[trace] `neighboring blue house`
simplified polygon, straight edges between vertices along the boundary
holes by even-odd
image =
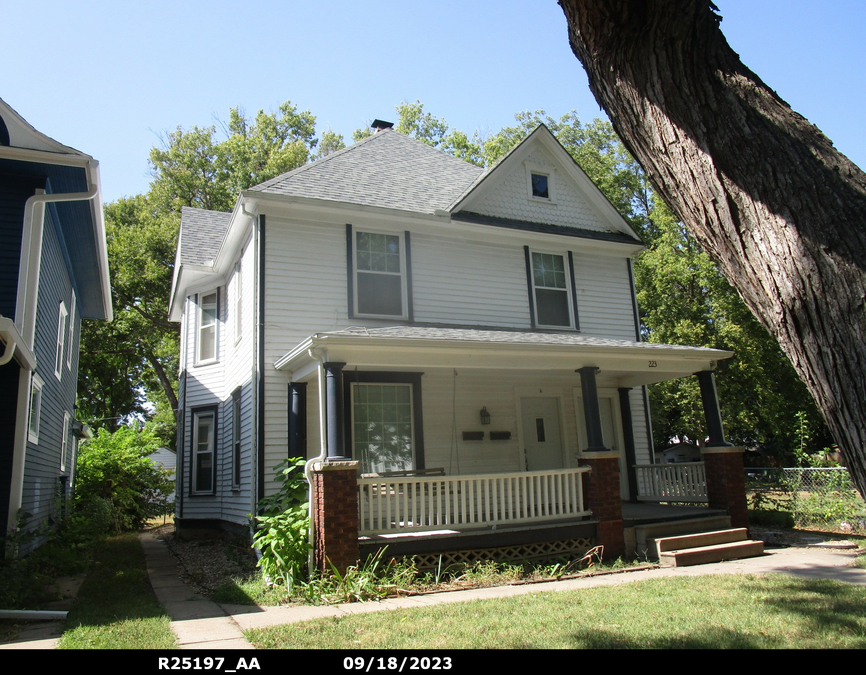
[[[0,99],[0,351],[0,520],[5,531],[17,525],[19,513],[28,513],[31,525],[55,522],[59,505],[69,496],[74,474],[77,442],[88,430],[74,418],[81,319],[112,319],[111,298],[98,166],[93,157],[63,145],[39,132]],[[39,539],[18,552],[23,555],[42,543]]]

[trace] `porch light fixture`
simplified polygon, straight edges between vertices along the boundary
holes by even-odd
[[[489,425],[491,422],[491,414],[487,411],[486,406],[481,409],[480,414],[481,425]]]

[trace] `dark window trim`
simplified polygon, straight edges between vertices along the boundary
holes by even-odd
[[[574,330],[580,332],[580,326],[578,308],[576,289],[575,269],[572,251],[568,250],[568,259],[570,278],[572,297],[572,304],[574,319]]]
[[[217,463],[219,440],[219,404],[210,404],[212,405],[194,407],[190,409],[190,472],[189,497],[195,497],[212,496],[216,494],[217,488]],[[212,482],[212,491],[195,491],[197,454],[196,439],[196,422],[199,415],[213,413],[214,424],[213,435]]]
[[[422,372],[362,371],[353,371],[343,370],[344,420],[344,427],[347,431],[346,453],[351,456],[354,449],[354,430],[352,424],[351,393],[351,384],[356,383],[392,384],[411,384],[413,395],[412,403],[413,407],[413,426],[415,465],[415,469],[426,469],[424,449],[422,399]]]
[[[290,382],[288,386],[288,408],[287,412],[288,430],[288,457],[307,457],[307,382]],[[298,409],[297,414],[293,414],[293,403],[294,391],[298,391]]]
[[[259,293],[258,308],[258,315],[255,322],[255,328],[258,333],[258,358],[256,378],[257,394],[256,426],[257,432],[255,438],[257,479],[256,484],[256,493],[252,496],[255,503],[264,496],[266,468],[265,463],[265,328],[265,284],[266,280],[265,271],[266,258],[265,253],[266,217],[262,213],[259,217],[259,236],[257,258],[259,275],[258,282]]]
[[[231,470],[232,474],[231,486],[234,491],[240,489],[241,483],[241,442],[242,419],[243,414],[242,409],[242,388],[238,387],[231,393],[232,413],[232,444],[231,448],[232,466]]]
[[[352,319],[356,318],[354,311],[354,279],[353,256],[353,225],[346,223],[346,229],[347,279],[347,288],[348,296],[347,300],[348,312],[348,317]]]
[[[535,315],[535,308],[534,289],[532,275],[532,267],[530,247],[526,244],[524,247],[526,276],[530,316],[530,322],[531,328],[535,329],[537,327]]]
[[[407,313],[405,318],[401,316],[372,316],[355,314],[355,274],[353,262],[354,254],[354,238],[356,230],[353,224],[346,223],[346,258],[347,280],[347,315],[349,319],[362,318],[368,318],[389,321],[414,322],[413,289],[412,284],[411,244],[409,231],[403,231],[403,241],[405,265],[405,284]]]

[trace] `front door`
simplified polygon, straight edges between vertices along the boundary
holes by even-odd
[[[564,469],[561,434],[560,429],[559,399],[554,397],[540,398],[521,398],[521,414],[527,470],[531,471]]]

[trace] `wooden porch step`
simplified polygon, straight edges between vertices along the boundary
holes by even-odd
[[[659,554],[670,551],[712,546],[716,545],[748,540],[748,532],[747,528],[732,528],[717,531],[699,532],[657,539],[656,544]]]
[[[685,549],[664,551],[660,555],[660,563],[672,566],[685,566],[711,563],[758,556],[763,554],[763,542],[752,540],[743,540]]]
[[[635,552],[639,555],[645,555],[648,559],[656,560],[660,557],[656,543],[659,539],[673,536],[728,529],[731,527],[730,516],[715,516],[649,523],[635,526]]]

